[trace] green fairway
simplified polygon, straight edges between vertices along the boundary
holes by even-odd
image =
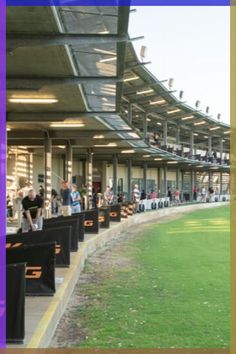
[[[112,273],[112,277],[108,276],[96,284],[83,284],[79,285],[91,300],[86,305],[77,307],[77,319],[86,330],[87,336],[79,345],[80,347],[125,348],[186,348],[216,348],[229,347],[230,287],[230,251],[229,206],[188,213],[179,219],[160,224],[147,225],[142,235],[126,243],[122,250],[122,254],[130,260],[130,264],[122,268],[117,267]]]

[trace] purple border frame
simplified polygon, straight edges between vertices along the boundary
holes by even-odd
[[[150,0],[144,1],[146,0],[0,0],[0,82],[0,184],[1,188],[0,201],[0,279],[1,283],[0,292],[0,348],[6,348],[6,259],[5,248],[6,226],[6,6],[49,6],[53,5],[58,6],[62,5],[66,6],[80,6],[84,5],[89,6],[118,6],[128,6],[132,5],[141,6],[221,6],[230,6],[230,0]]]
[[[0,348],[6,348],[6,270],[5,240],[6,234],[6,106],[5,108],[6,102],[6,5],[5,0],[0,0],[0,69],[0,184],[1,188],[0,190],[1,194],[0,195],[0,277],[1,281],[0,302]]]
[[[230,6],[230,0],[7,0],[7,6],[53,6],[51,5],[58,6]]]

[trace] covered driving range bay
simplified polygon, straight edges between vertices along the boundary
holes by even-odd
[[[138,228],[129,228],[119,239],[118,243],[113,241],[89,258],[64,314],[59,323],[50,347],[116,348],[224,348],[229,346],[230,308],[230,254],[229,205],[187,213],[180,212],[176,215],[170,215],[149,224],[144,224]]]

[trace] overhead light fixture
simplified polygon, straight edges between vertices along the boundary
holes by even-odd
[[[167,110],[167,114],[171,114],[176,113],[181,111],[181,109],[177,108],[172,110],[168,111]]]
[[[191,116],[187,116],[180,119],[184,121],[194,118],[194,115],[189,115]]]
[[[109,143],[107,144],[97,144],[93,146],[95,147],[115,147],[118,145],[115,143]]]
[[[128,133],[128,135],[134,138],[139,138],[138,134],[133,132],[129,132],[131,133]]]
[[[224,134],[229,134],[230,132],[230,130],[226,131],[225,130]]]
[[[52,98],[23,98],[18,97],[20,98],[10,98],[7,100],[11,103],[29,104],[50,104],[57,103],[58,101],[58,99]]]
[[[221,128],[218,126],[219,127],[215,127],[208,129],[211,131],[217,130]]]
[[[195,167],[200,168],[204,166],[202,165],[199,165]]]
[[[116,56],[116,53],[115,53],[111,51],[104,50],[99,48],[94,48],[94,51],[102,54],[112,55]]]
[[[160,126],[162,126],[162,123],[160,122],[155,123]]]
[[[72,128],[83,127],[86,125],[82,123],[52,123],[51,122],[50,127],[66,128]]]
[[[148,158],[152,156],[150,155],[143,155],[144,158]]]
[[[7,131],[11,131],[11,128],[7,127],[6,130]]]
[[[138,91],[135,93],[138,95],[140,95],[154,92],[154,90],[152,89],[146,89],[148,90]]]
[[[115,103],[108,103],[106,102],[102,104],[105,106],[109,106],[114,107],[115,105]]]
[[[93,139],[104,139],[104,135],[95,135],[94,134]]]
[[[117,57],[111,57],[113,58],[108,58],[99,60],[99,62],[103,63],[117,60]]]
[[[207,124],[206,123],[205,121],[202,121],[194,123],[195,126]]]
[[[177,161],[168,161],[167,164],[177,164],[179,162]]]
[[[155,101],[150,101],[150,103],[148,104],[153,105],[160,105],[166,103],[166,100],[162,99]]]
[[[149,118],[145,119],[149,122],[152,120]]]
[[[108,30],[104,30],[104,31],[97,32],[100,34],[109,34],[109,31]]]
[[[58,145],[57,147],[61,149],[65,149],[67,147],[64,145]]]
[[[205,136],[203,137],[207,139],[208,137],[209,136]]]
[[[161,158],[154,158],[155,161],[160,161],[164,159]]]
[[[125,82],[133,81],[139,79],[139,77],[137,76],[133,76],[135,77],[125,78],[124,81]]]
[[[122,154],[126,154],[127,152],[127,154],[131,153],[135,153],[135,150],[130,150],[132,149],[128,150],[122,150],[121,152]]]
[[[197,133],[192,134],[195,136],[199,136],[199,134]]]

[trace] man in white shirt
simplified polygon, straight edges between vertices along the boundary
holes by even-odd
[[[141,195],[139,188],[137,184],[135,184],[134,187],[132,194],[133,200],[136,204],[136,211],[138,211],[139,204]]]

